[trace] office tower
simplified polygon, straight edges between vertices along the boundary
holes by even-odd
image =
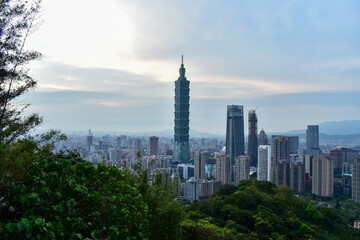
[[[305,168],[303,163],[301,162],[292,162],[290,165],[290,186],[293,190],[294,193],[297,194],[304,191],[305,189]]]
[[[290,186],[290,161],[286,159],[282,159],[275,162],[274,163],[275,167],[274,168],[274,174],[273,183],[274,183],[279,186],[279,185],[286,186]]]
[[[334,164],[333,166],[334,161],[333,160],[330,156],[321,155],[319,156],[315,156],[313,162],[313,168],[312,189],[312,193],[316,195],[328,197],[333,197],[334,179]]]
[[[206,178],[205,169],[205,163],[206,159],[204,155],[200,154],[199,151],[196,151],[194,158],[194,160],[195,174],[194,172],[195,179],[204,179]]]
[[[235,168],[234,179],[235,185],[237,185],[239,184],[241,180],[250,179],[250,156],[248,155],[241,155],[235,158]]]
[[[93,145],[93,135],[90,129],[89,128],[88,134],[86,140],[88,149],[89,148]]]
[[[330,156],[333,158],[334,162],[334,172],[339,173],[341,173],[342,166],[343,160],[343,155],[341,150],[337,148],[330,150]]]
[[[241,155],[245,155],[244,125],[243,106],[235,105],[227,105],[227,114],[226,137],[226,155],[229,155],[231,160],[231,165],[234,165],[234,158]]]
[[[352,149],[348,148],[340,148],[341,152],[342,152],[342,156],[343,162],[346,162],[350,164],[353,164],[358,156],[359,156],[359,150]]]
[[[248,114],[248,153],[250,156],[250,165],[255,167],[258,161],[258,140],[257,136],[258,132],[258,121],[257,116],[255,110],[250,110]]]
[[[298,154],[299,142],[299,137],[297,136],[288,136],[290,148],[290,154]]]
[[[119,136],[117,137],[116,138],[116,146],[117,148],[121,148],[121,137]]]
[[[110,148],[108,149],[109,159],[110,161],[115,162],[117,161],[117,155],[118,153],[116,149],[114,148]]]
[[[159,138],[155,136],[151,136],[150,138],[149,136],[149,155],[151,156],[160,154],[159,153]]]
[[[258,150],[258,162],[257,179],[259,180],[263,180],[270,181],[271,175],[271,146],[269,145],[259,145]]]
[[[199,200],[199,181],[198,181],[193,178],[188,179],[190,180],[186,180],[184,187],[184,198],[191,201]]]
[[[357,157],[353,165],[352,172],[352,199],[356,202],[360,202],[360,157]]]
[[[120,136],[121,140],[121,147],[127,147],[127,136],[126,135],[122,135]]]
[[[178,164],[177,166],[177,170],[178,174],[181,179],[191,179],[189,178],[194,177],[195,170],[193,165],[188,164],[184,163],[185,164]]]
[[[229,156],[221,156],[216,158],[216,180],[218,180],[222,181],[222,184],[229,184],[231,181],[231,160]]]
[[[319,140],[319,126],[317,125],[309,125],[307,126],[306,135],[306,150],[308,154],[316,155],[320,155]]]
[[[162,158],[160,161],[160,167],[162,168],[166,168],[164,169],[168,168],[169,165],[167,164],[169,163],[168,160],[169,159]]]
[[[268,145],[268,139],[266,134],[264,130],[262,129],[260,132],[258,139],[258,145]]]
[[[137,138],[134,140],[134,150],[138,150],[137,151],[141,150],[141,139]]]
[[[175,110],[174,114],[175,116],[174,125],[175,123],[174,132],[174,141],[173,162],[185,163],[190,162],[189,136],[189,94],[190,90],[189,88],[190,82],[186,79],[185,74],[185,70],[182,57],[182,62],[179,71],[180,75],[177,81],[175,81],[175,105],[174,103]]]
[[[289,165],[290,161],[290,149],[288,137],[284,136],[275,136],[272,140],[272,146],[273,144],[272,151],[273,154],[272,159],[272,174],[271,181],[277,185],[281,185],[288,186],[290,185],[290,181],[289,177],[290,173]]]
[[[313,174],[313,161],[315,156],[313,155],[305,154],[307,155],[304,155],[305,171],[305,173],[308,173],[310,178],[312,178]]]

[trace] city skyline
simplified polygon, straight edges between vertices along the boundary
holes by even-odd
[[[159,131],[172,128],[172,95],[179,55],[184,54],[191,69],[188,74],[192,81],[191,103],[192,109],[190,128],[200,131],[224,135],[226,106],[231,104],[244,106],[245,112],[260,105],[257,111],[259,129],[263,128],[267,132],[284,132],[331,120],[360,120],[360,84],[358,80],[360,66],[359,29],[360,23],[358,15],[360,4],[355,1],[346,1],[339,3],[324,3],[309,1],[276,1],[261,3],[250,1],[221,3],[210,1],[173,3],[161,1],[152,2],[140,1],[135,2],[106,0],[99,4],[94,1],[80,1],[72,2],[43,2],[43,24],[29,39],[27,47],[43,53],[43,60],[30,64],[30,73],[39,83],[37,89],[25,95],[24,99],[33,105],[28,110],[38,112],[46,119],[40,129],[57,128],[67,130],[130,131],[134,132]]]

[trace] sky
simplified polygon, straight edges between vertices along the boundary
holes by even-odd
[[[25,100],[32,104],[28,111],[37,112],[45,118],[39,129],[57,128],[62,130],[132,132],[160,131],[174,128],[174,81],[178,79],[182,53],[187,77],[190,82],[190,128],[204,132],[226,135],[226,105],[243,105],[245,112],[245,128],[247,128],[247,112],[257,107],[258,125],[267,132],[280,132],[298,129],[305,129],[307,125],[336,120],[360,120],[360,0],[333,1],[311,0],[263,0],[192,1],[142,0],[63,0],[61,1],[42,1],[41,25],[28,39],[26,47],[41,52],[44,58],[29,65],[31,75],[38,83],[37,89],[25,95]]]

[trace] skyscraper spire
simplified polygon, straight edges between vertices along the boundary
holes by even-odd
[[[179,70],[181,80],[183,78],[187,79],[185,77],[185,70],[183,62],[183,54],[182,57],[181,66]]]

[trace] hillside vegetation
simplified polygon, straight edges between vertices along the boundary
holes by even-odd
[[[360,231],[352,227],[353,221],[359,217],[360,209],[359,204],[349,200],[341,203],[335,208],[322,207],[317,208],[304,198],[294,196],[289,188],[278,187],[269,182],[252,180],[242,181],[238,186],[224,185],[207,201],[180,204],[175,198],[173,186],[160,174],[150,183],[147,172],[139,163],[135,170],[125,169],[121,170],[101,164],[96,166],[83,160],[77,153],[71,152],[52,153],[54,141],[62,138],[55,131],[49,135],[45,135],[36,141],[32,138],[19,140],[10,144],[0,144],[0,239],[172,239],[340,239],[360,239]]]

